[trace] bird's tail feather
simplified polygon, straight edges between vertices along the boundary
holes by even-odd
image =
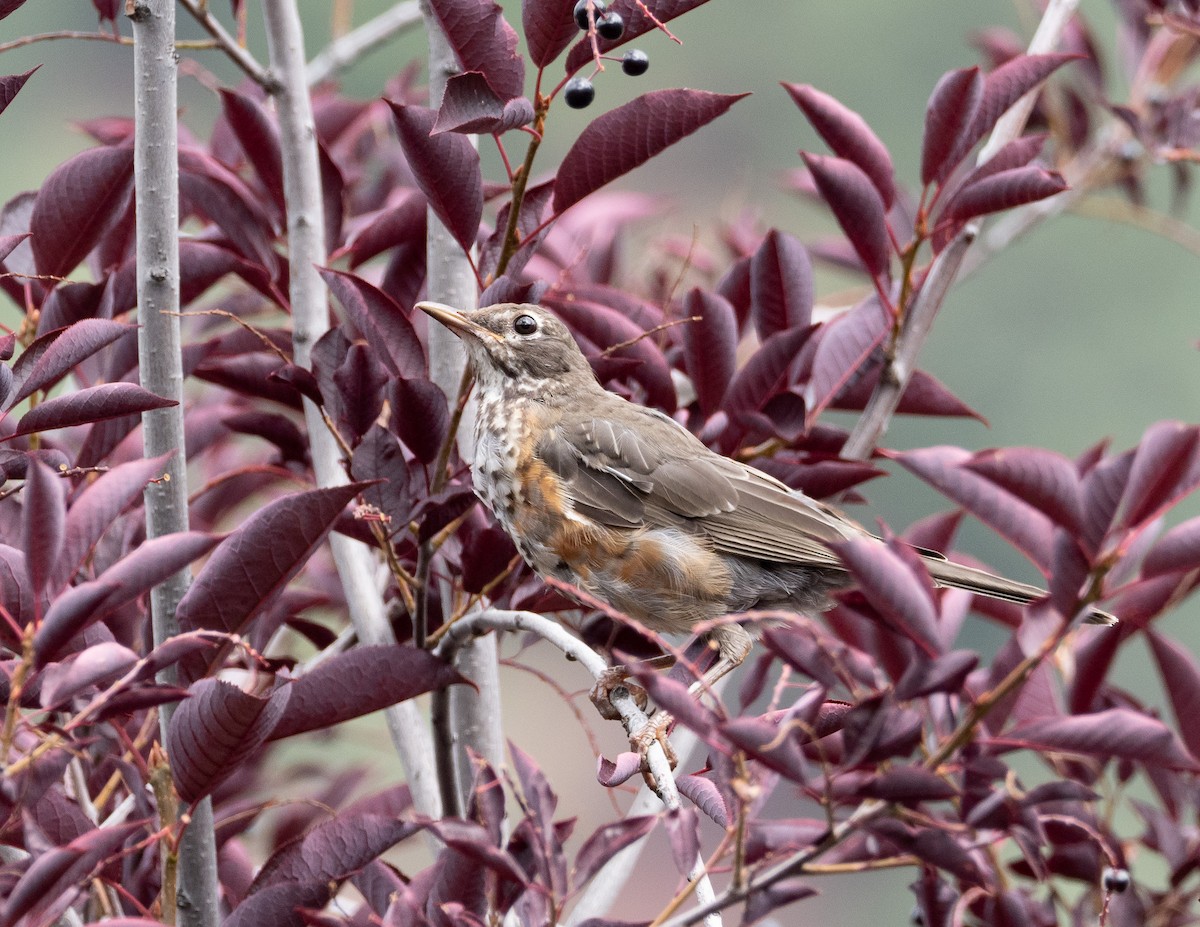
[[[1039,587],[994,575],[988,572],[941,559],[926,559],[926,565],[932,578],[939,585],[962,589],[994,598],[1019,604],[1027,604],[1045,597],[1049,594]],[[1100,609],[1090,608],[1085,619],[1088,623],[1111,626],[1118,624],[1117,617]]]

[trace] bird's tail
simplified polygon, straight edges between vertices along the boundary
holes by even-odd
[[[1039,587],[994,575],[988,572],[941,559],[927,559],[925,562],[931,576],[938,585],[962,589],[978,594],[1019,604],[1026,604],[1046,597],[1048,593]],[[1110,613],[1094,608],[1090,608],[1085,619],[1087,623],[1110,626],[1118,625],[1118,618]]]

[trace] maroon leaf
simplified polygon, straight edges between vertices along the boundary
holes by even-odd
[[[963,177],[957,188],[961,190],[994,174],[1028,165],[1041,151],[1044,146],[1047,135],[1041,134],[1020,137],[1007,143],[985,162],[976,166]]]
[[[409,189],[402,192],[394,202],[374,215],[351,239],[345,249],[352,269],[390,248],[403,243],[420,241],[423,247],[426,231],[427,202],[418,190]]]
[[[425,351],[406,312],[386,294],[357,275],[324,268],[321,273],[330,289],[345,309],[350,322],[357,334],[377,350],[381,358],[393,375],[405,378],[427,376],[427,365]]]
[[[578,36],[578,29],[573,16],[573,10],[576,0],[522,0],[522,26],[532,63],[539,68],[545,68]]]
[[[763,889],[753,892],[747,902],[742,921],[743,927],[749,927],[783,906],[817,895],[817,890],[806,884],[797,876],[780,879]]]
[[[390,102],[401,144],[416,181],[435,213],[465,251],[473,246],[482,215],[483,197],[479,154],[466,137],[457,133],[431,134],[436,121],[436,112],[423,107]]]
[[[1176,422],[1160,422],[1148,428],[1137,448],[1122,500],[1124,513],[1122,522],[1125,527],[1134,527],[1151,518],[1175,497],[1194,486],[1197,479],[1196,466],[1197,451],[1200,446],[1200,428]]]
[[[961,449],[943,446],[917,450],[896,455],[896,459],[906,468],[933,486],[997,531],[1044,569],[1051,562],[1052,540],[1052,524],[1049,518],[1030,505],[1015,498],[984,477],[971,472],[964,465],[971,456]]]
[[[316,911],[328,904],[332,893],[330,884],[315,881],[310,883],[290,881],[270,886],[247,897],[221,922],[223,927],[258,927],[269,924],[273,927],[310,927],[314,922],[306,918],[302,912]]]
[[[105,147],[86,150],[70,159],[52,172],[39,190],[31,218],[32,247],[38,273],[55,277],[66,277],[97,244],[104,233],[123,213],[132,190],[133,174],[133,149],[126,147]]]
[[[1049,77],[1053,72],[1066,63],[1081,57],[1076,54],[1053,53],[1037,55],[1021,55],[1003,63],[987,74],[982,99],[967,142],[968,148],[993,129],[997,121],[1014,103]]]
[[[658,0],[651,4],[636,0],[615,0],[607,6],[610,11],[619,14],[624,22],[624,29],[620,38],[615,40],[598,39],[598,43],[601,53],[607,53],[641,35],[659,28],[658,23],[666,23],[703,4],[706,0]],[[571,49],[566,62],[566,71],[570,74],[592,60],[593,51],[590,39],[584,37]]]
[[[690,800],[711,819],[721,827],[727,827],[730,820],[729,812],[719,788],[711,779],[700,775],[682,775],[676,777],[676,784],[680,793]]]
[[[433,129],[434,134],[445,132],[500,134],[531,122],[535,116],[532,104],[525,96],[504,100],[494,92],[483,75],[476,70],[455,75],[448,80]]]
[[[52,398],[33,408],[20,419],[14,432],[0,439],[2,441],[28,434],[100,421],[177,405],[176,401],[157,396],[132,383],[118,382],[102,384]]]
[[[608,760],[604,755],[599,757],[596,777],[599,784],[607,788],[614,788],[624,783],[640,772],[641,758],[638,753],[628,751],[618,755],[616,762]]]
[[[287,699],[286,709],[269,735],[272,740],[327,727],[379,710],[429,691],[466,681],[449,665],[429,652],[401,646],[371,646],[358,648],[323,661],[316,668],[273,692],[272,698]]]
[[[563,159],[556,176],[553,203],[554,213],[559,214],[599,188],[639,166],[665,149],[720,116],[747,94],[721,95],[698,90],[672,89],[650,92],[596,118],[581,133]]]
[[[914,660],[897,683],[895,691],[897,699],[901,701],[915,699],[937,692],[957,692],[961,690],[967,676],[979,664],[980,654],[966,650],[959,650],[944,654],[931,661]]]
[[[765,340],[778,331],[810,325],[814,294],[814,285],[811,261],[805,248],[794,236],[771,229],[752,257],[750,271],[751,315],[761,340]]]
[[[391,404],[390,428],[416,456],[422,463],[429,464],[436,459],[446,439],[450,423],[450,416],[445,394],[432,381],[412,378],[394,381],[390,394]]]
[[[895,196],[894,169],[888,150],[859,114],[848,108],[834,98],[808,85],[793,84],[784,82],[782,86],[802,110],[809,121],[837,156],[853,162],[868,176],[880,195],[886,209],[890,209]]]
[[[383,388],[390,378],[375,356],[375,351],[370,344],[358,342],[351,345],[342,363],[333,373],[332,379],[339,392],[337,406],[338,410],[337,425],[353,446],[374,423],[383,407]]]
[[[855,796],[875,798],[893,802],[915,802],[945,800],[954,797],[957,793],[955,787],[942,776],[932,771],[919,767],[900,765],[870,777],[855,790]]]
[[[627,818],[601,827],[585,840],[576,857],[572,877],[572,884],[576,887],[584,885],[594,876],[596,872],[621,850],[641,839],[654,828],[658,820],[658,815],[644,815]]]
[[[24,233],[0,236],[0,261],[3,261],[16,248],[29,238],[30,233],[26,232]]]
[[[948,72],[937,83],[927,105],[922,149],[921,180],[924,185],[943,182],[979,138],[973,131],[984,94],[984,79],[977,67]]]
[[[523,93],[524,77],[524,63],[517,49],[518,36],[504,18],[501,8],[490,0],[431,0],[429,7],[442,28],[464,71],[481,72],[496,95],[505,101],[514,98]]]
[[[8,75],[0,77],[0,114],[5,110],[29,78],[41,66],[39,65],[21,75]],[[2,19],[22,4],[25,0],[0,0],[0,19]]]
[[[1159,720],[1125,708],[1115,708],[1086,715],[1053,718],[1022,726],[993,741],[996,745],[1031,749],[1041,752],[1067,752],[1096,756],[1103,759],[1125,759],[1141,765],[1157,765],[1192,771],[1200,771],[1200,762],[1188,754],[1175,733]]]
[[[167,742],[172,772],[180,797],[187,802],[195,802],[209,794],[269,737],[286,706],[286,699],[250,694],[223,680],[206,678],[189,687],[190,697],[182,702],[173,715],[168,729]]]
[[[707,416],[717,411],[736,370],[737,324],[733,308],[724,297],[696,288],[687,293],[684,303],[685,315],[699,320],[684,324],[682,331],[684,364],[694,386],[701,411]]]
[[[51,388],[77,365],[134,329],[134,326],[106,319],[93,318],[82,320],[64,329],[49,332],[36,340],[14,365],[13,369],[16,391],[5,407],[9,409],[36,391]]]
[[[890,247],[883,202],[879,194],[865,173],[854,163],[841,158],[827,157],[802,152],[801,156],[812,175],[818,191],[829,206],[839,224],[870,274],[881,279],[887,275],[890,261]]]
[[[942,645],[934,606],[928,583],[918,576],[912,565],[888,547],[871,539],[863,538],[848,541],[836,546],[837,553],[854,577],[859,588],[874,608],[904,634],[931,654],[941,653]]]
[[[1192,571],[1200,567],[1200,515],[1176,526],[1164,534],[1147,555],[1142,565],[1143,576],[1152,576],[1171,573]]]
[[[1200,758],[1200,667],[1191,653],[1179,644],[1157,633],[1147,630],[1147,636],[1183,740],[1194,758]]]
[[[260,509],[216,548],[177,607],[177,618],[185,631],[206,628],[237,633],[274,599],[314,552],[347,504],[364,487],[361,482],[333,488],[314,490],[285,496]]]
[[[106,685],[114,681],[134,666],[138,660],[138,655],[125,646],[112,641],[92,645],[67,661],[49,666],[42,672],[39,699],[43,708],[50,709],[59,706],[90,686]]]
[[[1067,183],[1059,173],[1028,165],[997,172],[969,185],[964,185],[945,205],[939,218],[940,223],[962,220],[1007,209],[1053,196],[1067,189]]]
[[[105,571],[98,579],[74,586],[52,602],[34,638],[34,647],[39,663],[49,661],[79,631],[105,618],[117,608],[137,598],[210,551],[220,539],[216,536],[199,532],[181,532],[147,540]]]
[[[31,589],[36,594],[44,591],[57,571],[57,562],[63,545],[65,516],[66,512],[64,483],[44,462],[32,460],[27,470],[22,511],[22,541]]]
[[[787,370],[813,331],[812,327],[804,329],[791,329],[779,332],[767,339],[747,361],[730,384],[723,405],[728,412],[757,411],[772,396],[786,385]]]
[[[34,620],[34,597],[30,584],[24,552],[0,543],[0,603],[19,626],[25,626]],[[3,629],[3,638],[11,649],[19,648],[20,644],[8,628]]]
[[[1083,511],[1082,489],[1079,474],[1074,464],[1066,458],[1056,453],[1038,448],[1016,448],[981,452],[965,464],[968,469],[985,477],[1036,508],[1073,534],[1079,534]]]
[[[810,375],[803,394],[808,422],[814,421],[826,407],[836,399],[847,384],[860,375],[864,366],[872,356],[890,329],[891,319],[883,309],[876,295],[872,294],[849,311],[828,322],[820,329]]]
[[[686,876],[697,862],[700,852],[700,841],[698,829],[698,815],[692,806],[681,806],[669,810],[663,817],[673,860],[679,873]]]
[[[224,115],[248,160],[258,175],[280,214],[285,213],[283,177],[279,137],[277,128],[261,105],[251,98],[230,89],[220,88],[219,92]]]
[[[273,224],[258,195],[232,171],[205,152],[182,146],[179,151],[181,212],[185,215],[194,213],[213,222],[243,256],[253,264],[266,268],[275,268],[279,261],[271,243],[275,233]]]

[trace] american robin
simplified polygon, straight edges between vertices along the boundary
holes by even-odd
[[[849,584],[849,576],[833,547],[852,538],[877,538],[849,518],[755,468],[712,451],[678,422],[657,410],[634,404],[602,388],[566,326],[549,312],[534,305],[499,304],[468,312],[425,301],[416,306],[455,332],[464,343],[478,384],[473,481],[477,493],[513,539],[522,556],[540,575],[566,581],[659,632],[686,632],[700,623],[752,609],[804,611],[829,607],[828,592]],[[948,561],[937,552],[918,550],[935,583],[1022,604],[1045,597],[1045,590]],[[753,645],[751,635],[738,623],[717,623],[706,633],[719,658],[703,679],[709,684],[741,663]],[[1091,623],[1115,625],[1115,617],[1094,608],[1086,617]]]

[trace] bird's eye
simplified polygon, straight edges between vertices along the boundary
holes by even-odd
[[[513,326],[515,332],[520,335],[530,335],[537,331],[538,324],[535,318],[527,314],[518,316],[514,321]]]

